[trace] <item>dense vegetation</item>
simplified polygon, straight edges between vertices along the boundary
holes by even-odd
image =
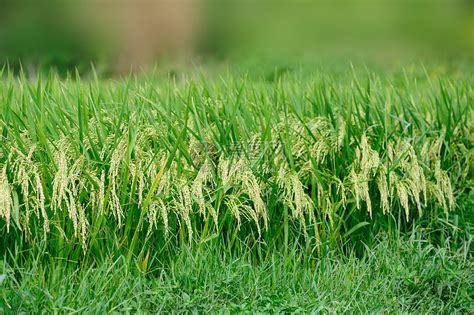
[[[232,310],[427,310],[466,310],[472,307],[472,237],[474,112],[472,78],[461,73],[436,77],[421,68],[389,75],[351,70],[340,72],[275,71],[272,76],[252,76],[230,73],[222,77],[207,74],[165,78],[155,75],[114,80],[42,77],[34,81],[4,72],[0,92],[0,225],[3,274],[0,279],[0,306],[7,310],[28,310],[40,306],[50,310],[63,307],[79,310],[151,310],[216,308],[220,304]],[[90,295],[91,285],[111,297],[107,304],[100,294]],[[89,299],[98,303],[86,309]]]

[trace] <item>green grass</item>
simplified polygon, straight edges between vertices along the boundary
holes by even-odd
[[[371,249],[366,249],[360,257],[342,254],[338,251],[331,251],[316,261],[311,262],[294,248],[286,257],[275,252],[257,264],[251,255],[222,255],[222,251],[214,247],[204,246],[191,250],[185,246],[168,266],[154,266],[147,274],[140,273],[127,265],[125,259],[107,260],[102,264],[75,269],[67,266],[63,260],[47,266],[32,260],[27,266],[3,266],[3,272],[6,276],[2,282],[1,302],[5,311],[16,313],[21,312],[35,312],[39,309],[49,312],[61,311],[86,313],[123,312],[191,311],[232,312],[378,312],[382,311],[419,313],[432,312],[439,313],[472,312],[472,301],[473,265],[469,251],[470,241],[464,247],[454,250],[447,244],[437,247],[413,237],[396,240],[382,239]]]
[[[168,76],[154,75],[116,80],[61,78],[51,75],[32,80],[3,71],[0,89],[0,252],[3,258],[2,307],[9,312],[44,307],[50,310],[108,311],[176,309],[292,310],[415,311],[467,311],[472,304],[472,263],[474,99],[472,76],[467,72],[444,73],[419,66],[402,71],[375,71],[354,67],[336,71],[286,67],[263,74],[233,70],[221,76],[207,72]],[[100,294],[94,293],[96,279]]]

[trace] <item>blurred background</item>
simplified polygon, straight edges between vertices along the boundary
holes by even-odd
[[[77,69],[80,73],[89,71],[92,63],[101,73],[118,74],[141,70],[157,63],[183,62],[200,63],[216,60],[230,62],[252,59],[272,61],[283,60],[342,59],[389,62],[411,59],[427,60],[436,59],[461,60],[474,58],[474,0],[354,0],[315,1],[303,0],[83,0],[0,0],[0,64],[7,64],[15,72],[22,68],[27,72],[49,69],[62,73]]]

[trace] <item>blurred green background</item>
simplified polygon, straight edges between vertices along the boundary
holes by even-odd
[[[76,69],[82,72],[88,71],[91,64],[105,73],[121,73],[133,69],[144,68],[159,61],[163,63],[177,60],[196,63],[212,60],[238,61],[254,59],[271,62],[275,60],[354,59],[385,63],[409,59],[432,60],[471,60],[474,55],[474,2],[470,0],[397,1],[383,0],[308,1],[304,0],[285,1],[245,0],[115,0],[87,0],[83,2],[63,0],[2,0],[0,4],[0,63],[8,64],[11,69],[18,70],[22,67],[28,71],[51,68],[60,73]]]

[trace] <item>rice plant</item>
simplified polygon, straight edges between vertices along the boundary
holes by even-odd
[[[2,252],[13,244],[25,248],[41,243],[53,257],[102,259],[110,254],[145,260],[151,252],[157,255],[176,245],[217,242],[229,249],[257,244],[266,248],[287,248],[295,242],[316,256],[329,244],[345,241],[354,233],[364,231],[368,238],[382,230],[407,229],[420,218],[447,216],[458,209],[457,199],[472,191],[474,126],[474,92],[469,80],[430,79],[428,75],[417,81],[407,74],[402,79],[349,73],[337,78],[327,75],[288,74],[274,82],[247,76],[229,75],[223,78],[197,78],[130,77],[120,81],[72,78],[61,80],[54,75],[44,76],[35,81],[4,72],[0,92],[0,226]]]

